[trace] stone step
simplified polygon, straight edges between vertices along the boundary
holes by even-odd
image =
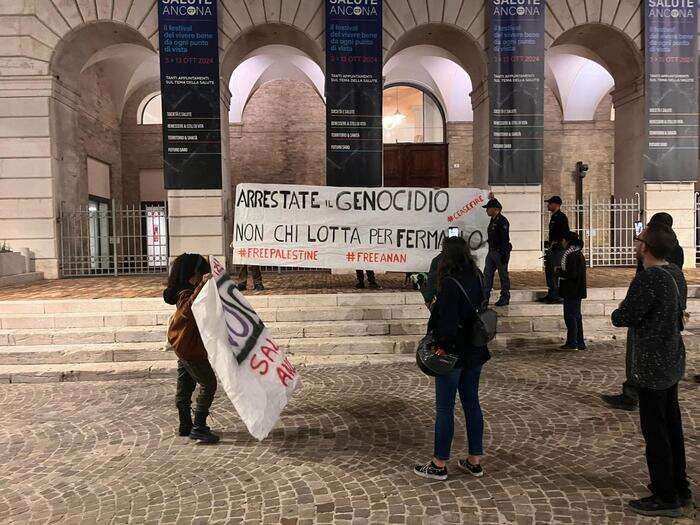
[[[147,342],[127,343],[42,345],[12,346],[0,346],[0,365],[54,364],[63,363],[153,361],[167,360],[176,358],[173,352],[165,351],[163,343],[151,343]],[[277,338],[274,342],[291,355],[309,354],[314,355],[393,354],[405,353],[413,350],[421,335],[404,335],[406,336],[325,337],[306,339]]]
[[[0,301],[0,315],[9,314],[43,314],[92,313],[96,312],[107,313],[150,312],[169,312],[172,308],[164,303],[161,298],[117,298],[113,299],[79,299]],[[266,308],[366,306],[422,305],[423,301],[422,296],[417,292],[400,292],[349,293],[331,294],[283,295],[251,295],[246,297],[255,309]],[[619,301],[625,297],[627,287],[593,288],[588,290],[588,301]],[[510,299],[516,303],[533,301],[544,294],[544,290],[512,290]],[[690,285],[689,290],[689,298],[700,298],[700,285]],[[492,301],[496,301],[497,293],[493,292]]]
[[[80,328],[38,329],[31,328],[0,330],[0,346],[24,346],[47,345],[164,342],[166,338],[166,325],[149,326]],[[355,336],[406,335],[420,335],[425,333],[427,319],[413,319],[349,321],[285,322],[266,324],[274,338],[309,338]],[[501,334],[520,334],[534,332],[560,332],[566,329],[562,316],[518,317],[500,316],[498,330]],[[585,316],[585,328],[589,331],[599,331],[608,330],[623,336],[625,329],[613,328],[609,316]],[[691,329],[700,327],[700,317],[692,317],[687,327]]]
[[[5,365],[0,365],[0,383],[35,383],[145,379],[175,378],[177,365],[174,359],[162,361],[103,362],[93,363],[61,364]],[[292,361],[299,371],[308,366],[348,366],[411,363],[416,359],[413,355],[386,355],[359,354],[343,356],[293,356]]]

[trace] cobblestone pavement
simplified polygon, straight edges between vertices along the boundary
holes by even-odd
[[[0,290],[0,300],[85,298],[136,297],[160,297],[166,278],[163,274],[155,276],[133,276],[48,280],[17,287],[8,287]],[[265,292],[255,292],[250,289],[247,294],[343,293],[366,292],[369,290],[355,290],[355,275],[336,275],[320,272],[289,272],[283,273],[269,272],[264,274]],[[589,287],[627,286],[634,275],[634,268],[593,268],[588,270],[587,279]],[[545,289],[544,274],[538,271],[511,271],[512,289]],[[404,274],[390,273],[377,277],[384,288],[378,292],[403,291],[413,289],[404,284]],[[690,284],[700,284],[700,269],[684,269],[686,278]]]
[[[282,523],[286,525],[308,523],[515,523],[634,524],[665,523],[631,514],[623,505],[629,498],[645,494],[646,472],[637,414],[605,409],[597,394],[617,390],[622,379],[623,357],[619,350],[594,345],[586,354],[523,350],[499,353],[486,366],[481,388],[485,419],[486,477],[475,479],[452,469],[448,482],[429,482],[411,474],[412,464],[430,458],[434,409],[432,382],[409,364],[366,367],[304,368],[302,387],[269,438],[259,444],[247,434],[227,399],[218,394],[214,407],[213,428],[224,431],[222,445],[200,447],[174,435],[173,381],[162,380],[67,384],[0,385],[4,424],[0,429],[0,523]],[[700,385],[684,381],[680,387],[690,476],[700,480]],[[458,424],[453,457],[464,454],[465,432]],[[700,367],[700,355],[690,356],[689,369]],[[686,517],[673,523],[697,523],[689,510]]]

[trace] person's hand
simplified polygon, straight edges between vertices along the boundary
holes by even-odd
[[[447,355],[447,352],[441,348],[440,347],[436,347],[435,352],[435,354],[439,356],[443,356]]]
[[[490,199],[494,199],[495,198],[494,196],[494,192],[492,191],[491,190],[488,194],[488,198]]]

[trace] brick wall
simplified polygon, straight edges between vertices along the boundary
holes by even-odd
[[[255,92],[246,105],[241,124],[231,126],[231,150],[232,182],[234,186],[240,182],[325,185],[325,105],[318,93],[310,85],[292,80],[279,79],[266,83]]]
[[[455,122],[446,122],[448,149],[448,161],[449,183],[449,187],[470,187],[474,185],[473,129],[472,122]]]

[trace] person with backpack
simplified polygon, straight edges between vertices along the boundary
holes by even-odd
[[[203,287],[211,276],[211,269],[207,260],[199,254],[189,254],[185,253],[175,259],[170,270],[167,287],[162,294],[166,304],[176,305],[176,312],[171,318],[167,333],[167,339],[178,358],[177,375],[176,404],[179,416],[179,425],[178,434],[202,444],[216,444],[221,438],[212,432],[206,423],[217,387],[217,380],[210,363],[192,311],[192,304]],[[192,395],[198,384],[200,388],[196,401],[193,422],[191,409]]]
[[[561,240],[564,251],[560,265],[556,270],[559,281],[559,295],[563,300],[563,310],[564,318],[567,329],[567,336],[566,343],[559,348],[563,349],[575,349],[582,350],[586,349],[583,332],[583,324],[581,311],[582,301],[587,296],[586,277],[586,261],[582,251],[583,243],[576,232],[568,231]]]
[[[436,409],[434,456],[428,463],[415,466],[414,474],[428,479],[445,480],[448,476],[447,468],[454,432],[454,417],[455,399],[458,391],[466,419],[469,454],[467,458],[458,460],[459,469],[479,478],[484,474],[482,466],[484,421],[479,399],[479,383],[482,367],[490,358],[487,346],[471,346],[469,335],[478,318],[478,309],[484,304],[483,279],[465,240],[459,236],[446,239],[438,267],[437,294],[427,329],[433,334],[437,346],[434,351],[439,355],[452,354],[458,358],[454,368],[446,374],[435,377]]]

